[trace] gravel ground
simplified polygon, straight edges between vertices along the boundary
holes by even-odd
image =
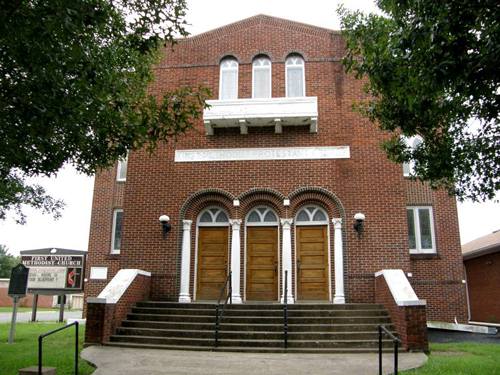
[[[454,331],[434,329],[428,329],[428,337],[430,342],[439,343],[469,342],[474,342],[496,344],[500,344],[500,331],[496,335],[486,334],[474,333]]]

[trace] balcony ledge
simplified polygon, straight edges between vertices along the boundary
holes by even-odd
[[[318,112],[317,97],[294,97],[292,98],[241,99],[229,100],[207,100],[207,103],[210,107],[204,110],[203,117],[207,135],[214,135],[214,128],[228,128],[239,127],[241,134],[247,134],[249,127],[275,126],[275,133],[282,133],[283,126],[309,126],[311,133],[317,133],[317,124]]]

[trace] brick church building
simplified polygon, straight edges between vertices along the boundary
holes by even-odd
[[[262,15],[257,16],[179,41],[172,52],[169,48],[154,70],[156,78],[150,89],[157,94],[182,86],[207,86],[213,95],[197,126],[168,144],[161,144],[152,155],[145,151],[132,152],[114,168],[98,173],[95,183],[85,290],[87,298],[87,342],[101,329],[111,336],[135,303],[142,300],[178,302],[182,305],[215,302],[229,275],[233,306],[261,303],[320,306],[326,304],[334,306],[379,303],[386,307],[398,333],[403,337],[400,308],[412,305],[422,309],[424,321],[467,322],[466,296],[455,198],[430,187],[408,177],[412,169],[389,161],[379,145],[388,136],[352,110],[353,104],[364,98],[363,83],[344,73],[341,61],[344,53],[342,36],[336,31]],[[390,300],[406,282],[418,303]],[[114,280],[123,289],[117,298],[110,285]],[[109,308],[98,305],[116,304],[109,327]],[[390,270],[399,270],[397,278],[389,281]],[[385,275],[387,285],[376,280]]]

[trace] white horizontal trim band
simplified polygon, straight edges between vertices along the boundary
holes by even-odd
[[[200,162],[223,161],[269,160],[306,160],[329,159],[346,159],[350,158],[350,150],[349,146],[329,146],[325,147],[300,147],[254,148],[209,149],[179,150],[175,150],[175,162]]]

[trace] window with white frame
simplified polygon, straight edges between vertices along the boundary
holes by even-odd
[[[228,216],[225,211],[218,207],[210,207],[201,212],[198,218],[198,226],[224,226],[229,225],[229,220]]]
[[[295,221],[296,225],[319,225],[328,224],[328,217],[326,212],[321,208],[317,206],[312,205],[310,206],[306,206],[299,210],[297,213]]]
[[[252,98],[271,98],[271,63],[270,59],[266,56],[260,56],[255,58],[253,62],[253,73]]]
[[[408,238],[410,253],[436,253],[434,228],[432,207],[428,206],[415,206],[413,207],[407,207]]]
[[[118,160],[117,165],[117,169],[116,180],[119,181],[126,181],[127,171],[128,158],[128,154],[123,158]]]
[[[408,148],[412,151],[416,150],[422,142],[422,138],[419,136],[414,136],[409,138],[403,137],[403,139]],[[413,160],[408,162],[403,163],[403,175],[406,177],[414,176],[415,174],[415,163]]]
[[[304,62],[303,58],[299,55],[294,54],[289,56],[286,60],[286,97],[301,97],[305,96],[305,83]]]
[[[111,254],[119,254],[121,246],[122,229],[123,213],[123,209],[115,209],[113,212],[112,236]]]
[[[233,57],[226,57],[221,61],[220,66],[219,100],[226,100],[237,99],[238,95],[238,64],[237,60]]]

